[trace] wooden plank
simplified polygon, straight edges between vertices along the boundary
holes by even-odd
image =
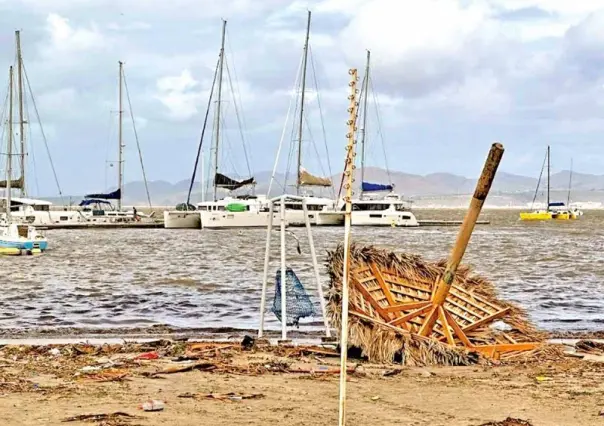
[[[439,306],[438,312],[439,318],[443,332],[447,340],[450,345],[455,346],[455,341],[452,334],[451,333],[448,322],[445,314],[443,306]]]
[[[354,273],[352,274],[358,274],[370,271],[370,270],[367,266],[363,266],[363,267],[356,268],[350,272]]]
[[[510,308],[509,307],[495,313],[476,322],[463,328],[463,332],[468,332],[473,330],[489,322],[499,318],[507,314],[510,310]]]
[[[383,291],[391,307],[397,303],[394,300],[392,295],[388,286],[385,282],[383,277],[379,269],[375,263],[371,263],[369,266],[372,272]]]
[[[379,313],[383,320],[389,320],[389,315],[372,296],[356,279],[357,278],[353,276],[351,281],[356,289],[363,295],[367,302],[369,302],[372,307]]]
[[[431,309],[429,313],[425,318],[423,323],[418,333],[419,335],[427,337],[433,331],[434,325],[438,316],[438,311],[439,305],[433,304]]]
[[[478,345],[473,347],[472,350],[487,354],[491,354],[495,352],[501,353],[519,351],[527,351],[532,350],[538,347],[540,343],[536,343],[531,342],[531,343],[504,344],[488,345]]]
[[[401,279],[397,276],[394,276],[391,278],[386,277],[386,280],[392,282],[393,284],[397,284],[403,287],[405,287],[415,289],[420,291],[432,293],[432,287],[428,285],[424,286],[426,287],[421,287],[417,285]]]
[[[398,325],[402,323],[407,322],[412,319],[432,309],[432,305],[429,303],[424,307],[416,310],[412,312],[401,317],[395,319],[389,322],[389,324],[394,325]]]
[[[387,308],[385,308],[386,311],[390,313],[396,313],[402,311],[409,311],[422,308],[426,306],[431,304],[431,302],[429,301],[422,301],[418,302],[413,302],[402,304],[391,306]]]
[[[464,295],[469,296],[471,297],[477,301],[492,308],[492,309],[497,311],[502,309],[502,307],[500,306],[495,305],[482,297],[478,295],[463,288],[456,286],[452,287],[456,292],[466,294]]]
[[[470,348],[474,346],[472,344],[470,341],[462,329],[461,329],[452,316],[446,309],[442,309],[448,322],[451,327],[452,327],[455,334],[465,346]]]

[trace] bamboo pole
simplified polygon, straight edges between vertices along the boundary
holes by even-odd
[[[472,234],[474,228],[492,184],[498,167],[503,155],[504,151],[503,145],[499,143],[494,143],[490,149],[468,210],[465,217],[458,234],[456,242],[449,257],[445,271],[436,286],[432,296],[432,300],[433,307],[424,322],[418,334],[424,336],[428,336],[432,331],[434,324],[438,318],[439,308],[444,303],[453,283],[456,271],[463,257]]]
[[[348,98],[350,102],[348,110],[349,114],[347,139],[348,141],[346,149],[347,153],[344,174],[346,181],[344,188],[346,192],[344,197],[345,205],[345,224],[342,292],[341,323],[340,345],[341,349],[340,364],[339,405],[339,426],[345,426],[346,402],[347,358],[348,342],[349,286],[350,236],[351,230],[352,190],[355,156],[355,148],[356,142],[355,138],[358,102],[357,97],[358,92],[357,85],[358,78],[357,73],[357,69],[350,69],[351,80],[349,84],[351,89],[351,93]]]

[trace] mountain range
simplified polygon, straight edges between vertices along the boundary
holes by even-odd
[[[381,168],[369,167],[365,169],[365,181],[377,183],[394,183],[396,192],[414,201],[417,206],[428,205],[456,205],[465,206],[475,187],[476,179],[448,173],[434,173],[426,175],[418,175],[400,172],[387,171]],[[488,203],[493,206],[524,206],[532,200],[537,186],[538,179],[499,171],[494,181]],[[578,202],[599,202],[604,199],[604,175],[595,175],[572,172],[572,200]],[[174,183],[159,180],[148,182],[152,203],[156,206],[171,206],[186,201],[190,180],[184,180]],[[124,205],[147,205],[147,200],[144,181],[134,181],[124,185]],[[565,201],[567,197],[570,171],[562,171],[551,175],[551,199]],[[255,188],[255,194],[266,194],[269,186],[271,172],[260,172],[255,175],[257,184]],[[285,176],[277,173],[270,195],[275,196],[283,193]],[[190,202],[196,203],[201,200],[201,183],[195,182]],[[295,177],[291,176],[286,186],[288,194],[294,192]],[[537,200],[543,200],[547,181],[542,180]],[[314,194],[333,197],[332,189],[322,189],[320,193]],[[331,177],[337,189],[341,180],[341,173]],[[82,195],[69,197],[72,203],[78,203]],[[360,175],[355,182],[355,193],[360,189]],[[43,197],[58,204],[56,197]],[[210,187],[207,193],[207,199],[213,195]]]

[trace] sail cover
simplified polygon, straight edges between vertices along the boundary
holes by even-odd
[[[15,180],[11,180],[11,188],[14,189],[22,189],[24,186],[24,181],[23,177],[19,177],[21,178]],[[1,180],[0,183],[0,188],[7,188],[7,180]]]
[[[362,191],[365,192],[387,191],[391,191],[394,189],[394,185],[390,184],[389,185],[372,183],[368,182],[362,182]]]
[[[328,187],[332,186],[331,179],[323,177],[314,176],[307,172],[304,168],[300,167],[299,174],[299,184],[309,186],[317,186]]]
[[[217,187],[224,188],[230,191],[235,190],[247,185],[252,185],[256,183],[254,177],[245,180],[239,181],[233,179],[227,176],[220,173],[216,173],[215,178],[215,184]]]
[[[565,207],[565,203],[563,202],[550,202],[549,205],[549,207]]]
[[[114,191],[109,193],[105,193],[91,194],[85,195],[85,198],[93,198],[107,200],[120,200],[121,198],[121,191],[118,187],[118,189]]]
[[[82,200],[79,204],[80,207],[83,207],[88,206],[94,204],[111,204],[107,201],[102,199],[84,199],[86,200]]]

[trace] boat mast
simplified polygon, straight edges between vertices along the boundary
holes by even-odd
[[[221,43],[221,47],[220,51],[219,60],[218,88],[216,110],[215,117],[216,115],[215,130],[214,175],[213,201],[217,201],[217,187],[216,176],[218,173],[218,153],[220,130],[220,118],[222,94],[223,71],[224,63],[224,57],[225,37],[227,20],[223,20]]]
[[[363,114],[361,132],[361,195],[362,193],[362,186],[364,181],[365,153],[366,124],[367,122],[367,107],[368,95],[370,72],[370,52],[371,51],[367,50],[367,55],[365,73],[363,84],[361,91],[364,97],[363,100]]]
[[[7,175],[6,184],[6,209],[7,223],[10,223],[11,211],[11,202],[12,157],[13,133],[13,90],[14,78],[13,67],[10,65],[9,72],[9,105],[8,128],[7,164],[6,171]]]
[[[569,180],[568,188],[567,201],[567,208],[570,209],[570,197],[572,181],[573,165],[573,160],[571,157],[571,163],[570,167]]]
[[[118,101],[118,112],[119,116],[118,133],[118,188],[120,192],[120,197],[117,201],[117,207],[120,211],[122,207],[123,187],[123,150],[124,146],[123,141],[123,92],[122,88],[123,84],[123,62],[118,60],[119,68],[119,78]]]
[[[26,193],[25,175],[26,161],[25,162],[26,154],[26,146],[24,124],[25,126],[24,113],[23,67],[20,38],[20,31],[15,31],[17,60],[17,74],[18,82],[17,80],[19,95],[19,120],[20,152],[21,185],[20,193],[21,197],[25,197]]]
[[[301,100],[299,121],[298,142],[297,171],[296,194],[300,195],[301,178],[300,174],[302,149],[302,139],[303,129],[304,111],[305,91],[306,85],[307,65],[309,41],[311,18],[311,12],[309,9],[308,13],[306,33],[304,48],[302,69],[301,88]]]
[[[548,177],[547,182],[547,202],[546,211],[550,212],[549,211],[550,201],[550,147],[548,144],[547,149],[547,173]]]

